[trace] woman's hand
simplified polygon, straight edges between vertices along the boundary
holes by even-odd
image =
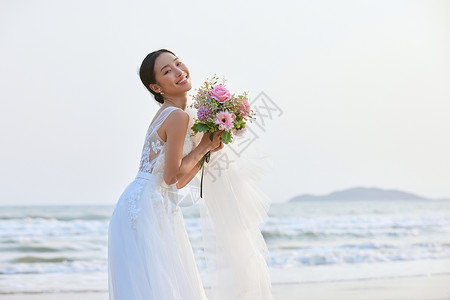
[[[222,129],[221,131],[217,131],[213,133],[213,141],[210,140],[210,133],[208,132],[204,133],[202,138],[201,143],[202,143],[206,144],[209,150],[209,151],[214,152],[219,150],[223,148],[224,146],[222,142],[221,141],[221,134],[223,133]]]
[[[223,149],[225,144],[221,141],[220,140],[220,145],[216,148],[209,151],[211,152],[215,152],[220,150]]]

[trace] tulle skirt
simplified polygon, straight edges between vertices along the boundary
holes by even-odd
[[[200,211],[205,258],[207,266],[207,275],[210,291],[208,296],[210,300],[273,300],[271,289],[271,280],[266,260],[269,254],[268,249],[261,231],[263,225],[267,219],[271,201],[269,197],[263,193],[258,184],[266,173],[271,170],[273,164],[271,156],[266,154],[255,141],[253,147],[248,147],[245,152],[238,154],[229,146],[217,152],[211,153],[211,158],[206,168],[203,185],[203,192],[204,198],[200,200]]]
[[[108,241],[108,267],[109,299],[120,300],[197,300],[207,299],[204,290],[193,252],[185,227],[182,213],[180,207],[170,199],[170,193],[162,179],[162,174],[152,174],[139,172],[134,181],[128,185],[118,200],[109,224]]]

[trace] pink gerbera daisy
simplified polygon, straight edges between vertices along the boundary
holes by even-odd
[[[233,121],[233,115],[230,113],[226,111],[221,111],[216,114],[217,118],[215,122],[215,123],[219,125],[219,130],[223,130],[227,131],[231,130],[234,126]]]

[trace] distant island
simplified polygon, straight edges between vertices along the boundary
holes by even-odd
[[[335,201],[344,200],[450,200],[450,199],[433,199],[424,197],[410,193],[405,192],[397,190],[388,190],[377,188],[356,187],[349,189],[338,191],[333,192],[327,195],[318,195],[304,194],[293,198],[288,201],[290,202],[294,202],[314,200],[320,201],[321,200],[337,200]]]

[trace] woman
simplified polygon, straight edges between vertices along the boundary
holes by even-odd
[[[189,126],[190,116],[186,113],[187,93],[192,87],[188,68],[176,55],[165,49],[150,53],[144,60],[140,68],[141,81],[161,105],[147,131],[138,173],[134,181],[129,184],[117,202],[109,226],[108,253],[109,287],[110,299],[126,300],[141,299],[166,300],[196,300],[207,299],[184,224],[182,213],[179,207],[180,199],[178,190],[189,184],[198,172],[201,158],[208,152],[221,152],[224,146],[220,139],[221,131],[214,133],[212,142],[208,134],[204,134],[196,147],[191,139]],[[255,195],[250,186],[238,184],[234,195],[228,192],[234,188],[232,181],[227,180],[227,176],[237,176],[225,173],[217,180],[206,176],[204,184],[204,200],[200,201],[206,258],[209,262],[211,296],[215,299],[272,299],[270,291],[270,281],[263,255],[267,248],[257,227],[265,217],[268,207],[250,207],[247,200],[241,201],[248,211],[242,217],[240,212],[227,207],[241,196]],[[240,268],[258,273],[245,275],[237,283],[232,280],[242,275]],[[229,290],[230,284],[236,287],[232,295]],[[230,247],[236,242],[242,243],[237,247]],[[229,220],[238,225],[229,227]],[[232,207],[239,210],[239,204]]]

